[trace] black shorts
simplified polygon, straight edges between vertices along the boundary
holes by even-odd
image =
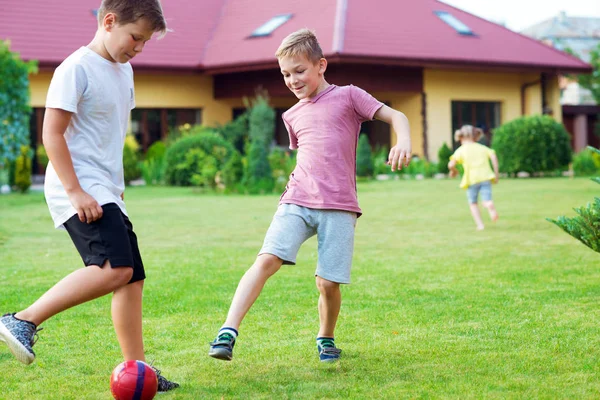
[[[110,261],[111,267],[133,267],[133,276],[129,283],[131,283],[145,279],[145,273],[136,237],[131,222],[115,203],[110,203],[102,206],[104,216],[90,224],[80,221],[77,214],[70,218],[64,225],[86,266],[95,265],[102,267],[106,260]]]

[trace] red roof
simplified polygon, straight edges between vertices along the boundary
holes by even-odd
[[[203,0],[199,1],[163,0],[163,6],[171,32],[162,40],[149,42],[142,55],[132,61],[134,66],[163,69],[205,69],[209,72],[275,67],[274,53],[283,38],[295,30],[306,27],[316,30],[323,50],[331,62],[365,62],[420,66],[463,66],[519,68],[568,72],[591,72],[591,67],[580,60],[512,31],[436,0],[352,0]],[[0,5],[0,39],[11,39],[11,48],[25,59],[38,59],[41,65],[55,66],[78,47],[90,42],[96,29],[96,19],[91,11],[99,6],[100,0],[63,0],[51,2],[44,0],[1,0]],[[275,16],[288,13],[294,15],[268,37],[248,38],[254,30]],[[461,35],[437,16],[434,11],[447,11],[475,32],[473,36]]]

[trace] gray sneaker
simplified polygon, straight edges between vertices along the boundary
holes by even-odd
[[[218,359],[228,361],[232,361],[232,353],[234,345],[236,340],[234,336],[229,333],[223,333],[218,335],[214,341],[210,343],[209,356]]]
[[[151,366],[152,368],[155,372],[157,376],[158,380],[158,387],[157,391],[160,392],[166,392],[174,389],[179,387],[180,385],[177,383],[168,380],[163,376],[162,375],[160,370],[153,366]]]
[[[37,333],[42,329],[37,329],[36,325],[31,322],[19,319],[15,317],[15,313],[10,314],[6,314],[0,318],[0,341],[6,343],[13,354],[19,361],[25,364],[31,364],[35,358],[35,354],[32,348],[37,340]]]

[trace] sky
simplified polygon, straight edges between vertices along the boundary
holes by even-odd
[[[566,12],[567,16],[592,17],[596,17],[600,18],[600,0],[439,0],[441,1],[488,20],[498,23],[504,24],[506,27],[515,31],[520,31],[538,23],[556,16],[562,11]]]

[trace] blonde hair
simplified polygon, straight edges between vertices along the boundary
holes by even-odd
[[[474,127],[471,125],[463,125],[460,129],[456,130],[454,134],[454,141],[458,142],[463,138],[469,139],[474,141],[478,141],[482,137],[484,133],[483,133],[482,129]]]
[[[130,23],[134,23],[141,19],[146,19],[151,25],[153,32],[159,32],[162,37],[168,31],[166,21],[164,17],[160,0],[102,0],[97,16],[100,24],[107,13],[114,13],[116,17],[116,22],[120,25],[125,25]]]
[[[277,58],[290,57],[302,55],[314,63],[316,63],[323,57],[323,53],[316,36],[314,32],[308,29],[301,29],[285,37],[274,55]]]

